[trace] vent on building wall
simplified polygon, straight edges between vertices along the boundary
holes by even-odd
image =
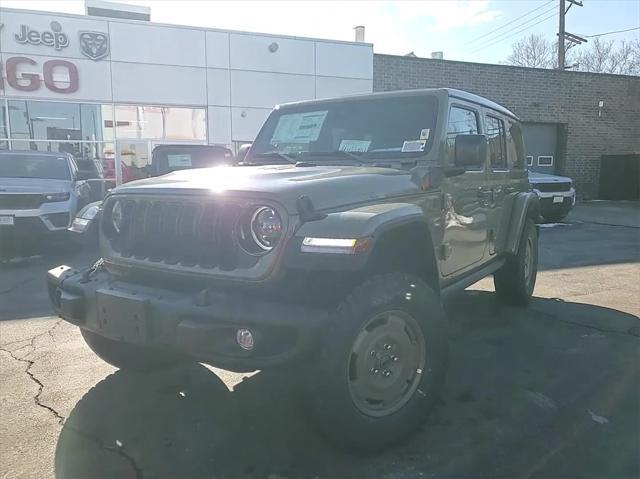
[[[85,0],[85,11],[86,15],[91,16],[104,17],[111,18],[150,21],[150,8],[148,7],[98,0]]]

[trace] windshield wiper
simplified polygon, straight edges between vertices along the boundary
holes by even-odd
[[[296,164],[298,161],[291,156],[285,153],[274,151],[270,152],[262,153],[252,155],[252,158],[279,158],[283,159],[289,163]]]

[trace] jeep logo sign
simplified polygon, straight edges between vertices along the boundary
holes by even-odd
[[[81,31],[79,34],[80,47],[82,54],[94,61],[101,59],[108,55],[109,51],[109,40],[107,34],[101,32],[85,31]]]
[[[19,33],[14,36],[16,41],[21,44],[41,45],[50,46],[59,51],[68,46],[69,42],[68,36],[62,32],[62,28],[59,22],[55,21],[50,22],[51,31],[38,32],[38,31],[30,29],[30,27],[26,25],[21,25]]]

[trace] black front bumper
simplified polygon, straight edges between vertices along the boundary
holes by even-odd
[[[572,209],[574,205],[574,201],[573,197],[564,197],[562,203],[554,203],[553,198],[540,198],[540,204],[541,212],[542,216],[549,215],[563,215],[568,213]]]
[[[239,290],[233,292],[209,289],[194,293],[181,292],[122,281],[102,269],[94,272],[74,270],[66,265],[48,271],[47,278],[49,295],[54,308],[63,319],[107,338],[147,347],[166,349],[188,355],[199,361],[223,368],[240,370],[261,369],[283,364],[311,349],[318,332],[328,320],[327,311],[259,298]],[[236,331],[241,328],[249,329],[253,334],[256,346],[250,351],[243,350],[236,342]]]

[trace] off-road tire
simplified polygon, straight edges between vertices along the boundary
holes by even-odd
[[[503,302],[517,306],[523,306],[529,303],[534,290],[537,275],[538,257],[538,237],[536,225],[533,220],[527,219],[522,232],[516,256],[510,256],[502,267],[494,273],[494,282],[496,293]],[[529,261],[529,269],[525,266]]]
[[[145,372],[185,365],[189,360],[185,357],[177,354],[129,344],[124,342],[117,341],[106,338],[87,330],[81,329],[81,333],[86,343],[92,351],[104,361],[119,369],[140,372]]]
[[[320,429],[328,438],[344,447],[366,450],[376,450],[394,443],[415,431],[426,418],[427,414],[436,402],[443,387],[447,364],[447,327],[445,315],[439,298],[433,290],[417,277],[399,273],[374,276],[354,290],[336,309],[311,368],[306,373],[306,396],[312,407],[314,419]],[[416,332],[422,334],[424,339],[424,367],[416,370],[412,384],[405,389],[403,399],[392,413],[379,417],[363,413],[353,395],[354,354],[352,350],[357,345],[356,340],[366,333],[364,327],[375,329],[370,320],[386,314],[394,314],[413,318],[412,323]],[[401,386],[402,371],[410,371],[413,364],[409,359],[397,361],[396,366],[403,369],[395,376]],[[403,350],[398,346],[399,353]]]

